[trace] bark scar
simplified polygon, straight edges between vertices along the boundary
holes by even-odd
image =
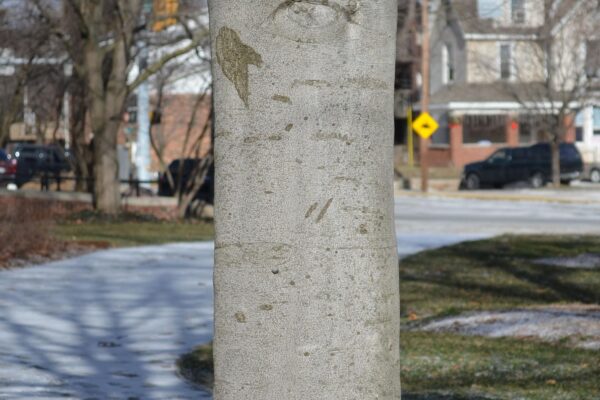
[[[261,55],[256,52],[253,48],[243,43],[240,38],[237,32],[230,28],[226,27],[222,27],[219,31],[216,40],[216,49],[217,61],[221,67],[222,72],[234,85],[239,96],[242,100],[248,109],[249,104],[249,65],[261,67],[263,63]]]
[[[327,202],[323,208],[320,212],[317,218],[316,223],[318,223],[323,219],[329,208],[333,200],[333,198],[330,198]]]

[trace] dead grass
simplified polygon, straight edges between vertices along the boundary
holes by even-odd
[[[45,209],[33,206],[28,203],[9,203],[6,208],[0,209],[0,265],[4,262],[16,258],[25,258],[31,255],[32,251],[41,256],[49,255],[52,250],[56,245],[56,241],[52,238],[51,233],[54,223],[47,213]]]

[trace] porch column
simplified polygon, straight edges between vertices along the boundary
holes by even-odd
[[[518,121],[517,116],[513,115],[508,115],[506,119],[506,143],[510,146],[519,146],[519,125]]]
[[[592,144],[593,140],[593,106],[587,106],[582,110],[583,118],[583,142],[586,144]]]
[[[462,165],[461,160],[461,155],[463,144],[463,131],[462,116],[449,116],[449,134],[450,156],[451,163],[455,166]]]
[[[576,128],[575,124],[574,115],[567,115],[569,116],[565,116],[563,123],[565,128],[566,128],[564,140],[567,143],[574,143],[576,140]]]

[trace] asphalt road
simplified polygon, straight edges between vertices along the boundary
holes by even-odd
[[[510,233],[548,234],[600,234],[600,204],[572,204],[535,201],[521,201],[454,199],[431,196],[400,196],[395,199],[396,229],[399,237],[414,235],[455,235],[460,237],[477,236],[491,236]]]

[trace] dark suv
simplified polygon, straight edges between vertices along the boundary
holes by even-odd
[[[168,169],[173,179],[175,188],[170,185],[166,171],[159,175],[159,188],[158,192],[159,196],[174,196],[176,188],[179,186],[181,176],[181,186],[185,192],[188,187],[190,180],[194,178],[200,167],[202,159],[188,158],[183,159],[178,159],[173,161],[169,164]],[[195,196],[195,199],[205,201],[213,205],[214,197],[214,164],[211,164],[207,172],[203,182]]]
[[[19,187],[31,180],[37,177],[41,177],[48,175],[52,177],[71,170],[71,166],[62,148],[55,146],[51,146],[31,144],[17,144],[12,147],[12,159],[16,161],[16,165],[15,184]]]
[[[524,181],[528,181],[532,187],[539,188],[551,180],[552,172],[551,146],[547,143],[540,143],[529,147],[505,148],[497,151],[484,161],[472,163],[465,166],[460,187],[472,190],[482,187],[501,187],[507,184]],[[580,153],[574,145],[569,143],[561,143],[559,148],[560,152],[560,174],[561,182],[567,183],[582,176],[583,164]]]

